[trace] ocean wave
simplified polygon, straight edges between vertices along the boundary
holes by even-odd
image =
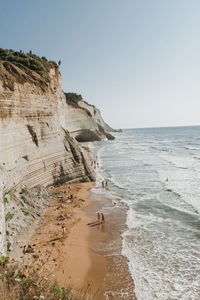
[[[196,162],[195,162],[194,158],[186,157],[187,156],[182,157],[180,156],[168,155],[160,154],[160,158],[170,163],[176,167],[179,168],[185,169],[195,166]]]
[[[161,147],[161,151],[166,152],[171,152],[173,150],[169,149],[162,149]]]
[[[188,146],[184,146],[185,149],[190,150],[198,150],[199,152],[200,148],[200,147]]]
[[[109,180],[113,185],[119,189],[123,190],[127,189],[126,188],[122,183],[118,182],[116,178],[115,177],[111,175],[110,179]]]
[[[170,188],[165,188],[165,191],[173,193],[174,195],[180,198],[181,198],[181,195],[172,189]]]
[[[136,296],[138,300],[158,300],[199,299],[200,289],[199,285],[200,275],[200,259],[199,255],[200,243],[200,218],[198,212],[200,212],[200,156],[199,150],[193,148],[199,148],[198,142],[190,145],[190,136],[183,139],[183,135],[173,135],[171,130],[168,135],[165,130],[159,137],[159,142],[156,141],[150,129],[146,135],[141,134],[140,138],[122,134],[113,143],[106,146],[102,143],[96,144],[100,167],[96,172],[100,172],[98,193],[106,192],[101,188],[101,178],[108,178],[110,192],[114,203],[116,194],[121,195],[118,202],[126,205],[127,209],[126,231],[122,237],[122,253],[129,260],[129,269],[135,283]],[[193,149],[183,148],[188,146]],[[124,153],[118,154],[118,150]]]
[[[163,170],[157,170],[158,174],[158,177],[163,186],[163,188],[166,192],[170,192],[171,193],[175,196],[182,200],[182,204],[179,199],[178,205],[181,205],[187,209],[200,213],[200,193],[199,188],[200,176],[198,170],[196,173],[196,171],[188,173],[188,172],[183,173],[179,171],[176,172]],[[170,200],[173,201],[173,198]]]
[[[128,229],[123,235],[122,250],[122,254],[128,258],[130,271],[134,280],[136,296],[138,300],[146,299],[151,300],[160,299],[164,300],[173,299],[197,299],[197,295],[200,290],[198,284],[199,276],[195,276],[196,273],[200,264],[198,249],[200,243],[193,243],[192,239],[186,237],[185,241],[182,236],[184,236],[184,227],[180,230],[179,224],[168,220],[157,219],[153,222],[149,216],[149,223],[144,224],[137,215],[136,219],[138,219],[132,229]],[[133,218],[132,223],[136,222]],[[187,237],[187,229],[185,233]]]
[[[136,154],[135,156],[130,156],[130,159],[134,161],[142,162],[144,164],[143,160],[144,158],[145,157],[140,157]]]

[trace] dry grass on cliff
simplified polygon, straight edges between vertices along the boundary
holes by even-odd
[[[46,278],[41,279],[37,277],[37,274],[24,275],[20,270],[13,266],[8,266],[5,261],[5,257],[1,257],[0,270],[0,300],[25,300],[36,299],[59,300],[76,300],[93,299],[85,294],[80,296],[81,295],[76,296],[76,293],[70,289],[68,289],[61,287],[57,284],[52,284]]]

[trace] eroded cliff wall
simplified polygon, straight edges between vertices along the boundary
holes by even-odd
[[[74,138],[80,142],[97,141],[104,139],[109,139],[111,140],[115,138],[108,132],[108,128],[112,130],[104,121],[101,115],[100,110],[93,105],[91,105],[84,101],[80,95],[72,94],[78,97],[75,108],[68,99],[68,95],[70,95],[73,93],[68,93],[70,94],[65,94],[66,96],[67,107],[66,108],[66,115],[70,117],[66,117],[67,126],[71,134]]]
[[[70,135],[69,130],[79,130],[79,126],[72,122],[77,122],[77,113],[75,118],[72,111],[66,102],[66,98],[61,88],[61,81],[60,74],[57,68],[52,68],[49,73],[49,82],[41,82],[39,77],[36,81],[37,74],[31,74],[33,80],[28,78],[26,73],[18,67],[11,64],[8,65],[0,64],[0,253],[5,254],[6,250],[6,239],[8,244],[8,240],[12,242],[19,231],[29,223],[23,221],[28,214],[26,210],[30,209],[30,203],[27,203],[27,193],[36,186],[44,186],[65,182],[87,181],[94,180],[94,174],[86,162],[78,142]],[[39,195],[33,193],[32,198],[37,202]]]

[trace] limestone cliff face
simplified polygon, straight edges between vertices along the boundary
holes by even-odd
[[[111,129],[104,121],[101,116],[100,110],[93,105],[89,104],[82,99],[77,102],[75,108],[68,100],[68,94],[66,94],[67,107],[66,108],[66,118],[67,126],[71,134],[77,141],[82,142],[95,141],[99,141],[103,139],[109,139],[111,140],[115,138],[106,130],[109,128]]]
[[[6,254],[6,230],[8,235],[11,231],[9,241],[13,242],[15,235],[24,227],[31,222],[19,222],[20,218],[24,220],[25,216],[30,215],[34,217],[30,212],[30,203],[27,203],[27,199],[31,197],[25,196],[36,186],[41,186],[45,187],[49,185],[65,182],[90,181],[95,179],[93,172],[87,164],[80,147],[77,141],[73,137],[80,141],[93,140],[99,140],[110,136],[104,131],[104,124],[99,111],[95,108],[83,102],[79,103],[80,108],[75,108],[66,103],[66,97],[61,88],[61,81],[60,74],[57,68],[52,68],[49,73],[49,80],[44,83],[40,77],[35,80],[36,74],[31,73],[29,79],[28,75],[19,68],[11,64],[0,64],[0,253]],[[37,193],[32,193],[32,201],[39,202]]]

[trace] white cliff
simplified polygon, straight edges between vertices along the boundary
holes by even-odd
[[[93,105],[91,105],[84,101],[81,96],[73,93],[67,93],[66,96],[67,106],[66,111],[68,118],[66,118],[68,128],[72,136],[80,142],[97,141],[104,139],[115,139],[112,135],[106,131],[107,125],[104,121],[101,116],[100,110]]]
[[[31,219],[39,215],[40,207],[44,207],[48,197],[42,187],[58,184],[65,182],[90,181],[95,179],[93,172],[87,164],[80,147],[77,141],[73,137],[80,141],[93,140],[99,140],[103,138],[109,138],[110,136],[104,129],[104,123],[98,110],[82,101],[78,102],[79,108],[76,108],[66,102],[66,97],[61,88],[61,81],[60,74],[57,68],[52,68],[49,72],[49,79],[45,81],[35,72],[28,73],[10,63],[0,63],[0,254],[6,254],[6,243],[8,249],[8,240],[11,246],[20,230],[31,224]],[[40,191],[44,198],[41,199]]]

